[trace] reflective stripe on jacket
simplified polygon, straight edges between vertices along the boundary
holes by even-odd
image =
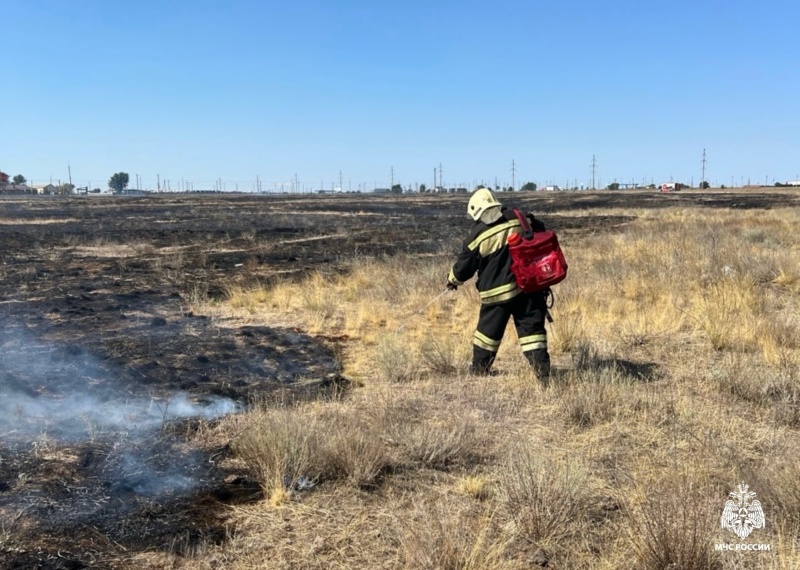
[[[503,208],[501,217],[495,222],[488,225],[480,221],[476,222],[469,235],[464,242],[462,250],[450,271],[448,281],[459,286],[467,281],[477,272],[478,276],[476,284],[482,304],[492,304],[509,300],[520,293],[511,269],[511,256],[507,246],[508,236],[512,233],[521,233],[521,224],[511,209]],[[534,231],[545,231],[545,226],[538,220],[534,219],[531,214],[527,214]]]

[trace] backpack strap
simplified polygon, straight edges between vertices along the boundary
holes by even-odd
[[[523,232],[523,239],[532,239],[534,233],[527,217],[518,209],[514,208],[513,211],[517,218],[520,222]]]

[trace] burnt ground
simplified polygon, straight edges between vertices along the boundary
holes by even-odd
[[[197,544],[226,540],[223,504],[258,498],[258,490],[242,476],[216,467],[227,448],[202,449],[190,442],[199,421],[187,415],[213,416],[219,404],[243,407],[254,399],[344,385],[335,356],[338,339],[278,326],[233,326],[191,311],[198,301],[223,297],[230,284],[296,278],[311,270],[342,271],[341,262],[356,257],[456,250],[470,225],[464,214],[467,196],[285,196],[166,195],[149,197],[0,198],[0,399],[0,547],[0,568],[123,568],[134,554],[149,551],[188,552]],[[773,208],[797,203],[796,193],[688,193],[672,194],[619,192],[515,195],[516,204],[533,211],[559,233],[608,231],[632,221],[627,216],[601,214],[603,209],[685,207]],[[170,399],[179,396],[192,409],[183,416],[169,413]],[[586,215],[575,215],[588,208],[600,210]]]

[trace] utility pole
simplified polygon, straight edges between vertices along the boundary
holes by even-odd
[[[433,172],[433,184],[432,191],[436,192],[437,182],[437,169],[438,168],[434,167]]]
[[[394,185],[394,170],[392,165],[391,169],[390,178],[390,189],[393,189]]]
[[[702,160],[702,175],[700,187],[701,187],[701,190],[705,185],[704,183],[706,178],[705,176],[706,164],[707,160],[706,159],[706,149],[703,149]]]
[[[442,166],[440,161],[439,166],[439,171],[438,169],[439,175],[439,186],[443,188],[443,187]]]
[[[157,191],[159,192],[161,191],[160,180],[160,174],[157,174]]]
[[[596,169],[597,165],[595,155],[593,155],[591,169],[592,167],[592,190],[596,189],[595,183],[595,179]]]
[[[342,188],[342,172],[340,169],[339,174],[339,189],[341,192]]]
[[[512,158],[512,165],[511,169],[512,175],[512,191],[516,191],[515,180],[515,173],[516,171],[515,166],[515,162]]]
[[[72,186],[71,169],[69,162],[68,163],[68,170],[70,189]]]

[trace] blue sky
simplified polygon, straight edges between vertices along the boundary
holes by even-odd
[[[559,185],[591,182],[592,155],[597,159],[596,181],[700,181],[703,148],[707,153],[707,179],[724,184],[794,179],[800,172],[800,44],[797,39],[800,3],[793,1],[580,1],[462,0],[386,2],[362,0],[312,1],[0,0],[3,27],[0,33],[0,170],[36,181],[67,180],[69,163],[74,183],[103,187],[112,173],[123,170],[154,188],[157,175],[174,189],[191,181],[195,188],[210,187],[220,178],[228,189],[251,190],[258,175],[265,190],[297,178],[303,188],[338,186],[340,173],[345,189],[388,185],[392,179],[405,185],[433,183],[433,169],[442,164],[444,185],[511,182],[513,159],[517,186],[528,180]]]

